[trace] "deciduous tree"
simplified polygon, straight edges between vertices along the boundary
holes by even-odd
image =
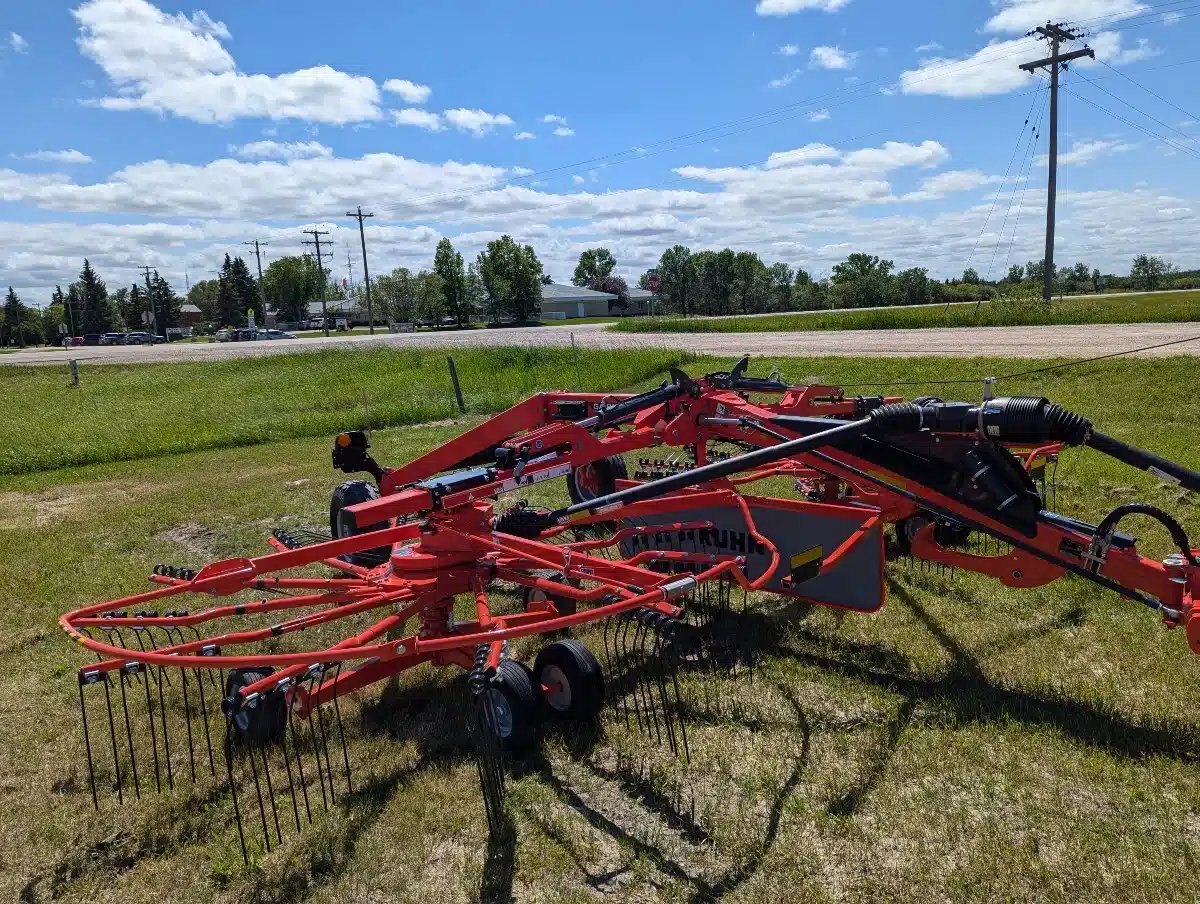
[[[467,298],[466,283],[466,274],[462,256],[456,251],[448,238],[442,238],[435,251],[434,272],[441,280],[441,290],[444,300],[444,316],[454,317],[460,327],[466,326],[474,311]]]
[[[479,255],[477,263],[480,276],[487,290],[494,314],[511,317],[518,322],[525,322],[540,313],[542,266],[531,246],[518,244],[507,234],[489,243],[486,250]]]
[[[688,247],[683,245],[675,245],[662,253],[657,270],[661,283],[661,291],[674,309],[686,317],[692,313],[696,300],[698,285],[698,275],[692,253]]]
[[[574,272],[572,280],[574,285],[582,287],[590,285],[593,281],[607,277],[612,273],[616,264],[615,258],[606,247],[589,248],[582,252]]]

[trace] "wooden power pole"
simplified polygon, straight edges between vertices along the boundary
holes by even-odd
[[[347,212],[345,216],[357,218],[360,230],[360,241],[362,249],[363,266],[369,328],[369,334],[374,335],[374,324],[371,289],[365,242],[364,219],[374,217],[374,213],[363,213],[359,205],[356,212]]]
[[[265,330],[267,326],[267,318],[265,298],[265,290],[263,286],[263,275],[261,259],[261,247],[267,247],[269,243],[256,240],[244,242],[243,244],[254,247],[256,256],[258,276],[258,286],[260,297],[260,311],[262,318],[262,326]]]
[[[1044,261],[1043,296],[1046,301],[1051,301],[1055,271],[1054,258],[1058,137],[1058,107],[1059,73],[1067,68],[1068,62],[1083,57],[1095,57],[1094,51],[1088,47],[1060,54],[1060,47],[1063,42],[1078,40],[1082,34],[1062,23],[1047,23],[1032,30],[1027,36],[1036,35],[1050,43],[1051,56],[1020,65],[1019,68],[1031,73],[1039,69],[1048,69],[1050,73],[1050,111],[1048,165],[1048,188]]]
[[[323,252],[321,246],[321,236],[329,235],[328,231],[323,231],[315,230],[305,230],[304,233],[314,236],[312,241],[303,241],[304,245],[313,245],[317,261],[321,285],[321,301],[324,336],[329,337],[327,310],[327,291],[325,271],[323,264]]]

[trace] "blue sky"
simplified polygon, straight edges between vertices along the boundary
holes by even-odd
[[[581,249],[601,243],[613,249],[623,273],[635,278],[670,244],[744,247],[821,275],[852,250],[869,251],[944,277],[971,265],[986,275],[1041,254],[1045,134],[1031,141],[1045,108],[1044,83],[1016,69],[1045,49],[1023,32],[1047,18],[1080,23],[1101,61],[1067,73],[1062,103],[1059,257],[1123,273],[1135,253],[1159,253],[1184,266],[1200,266],[1196,187],[1200,0],[958,0],[951,4],[873,0],[731,0],[687,3],[406,3],[360,0],[339,6],[307,0],[208,1],[200,5],[136,0],[16,1],[0,10],[0,111],[10,126],[0,147],[0,281],[40,304],[53,285],[72,280],[86,254],[113,287],[131,281],[142,264],[156,266],[175,284],[206,277],[247,239],[269,241],[268,259],[299,251],[304,228],[328,228],[337,251],[334,273],[345,276],[353,206],[377,213],[367,232],[373,270],[429,266],[436,241],[445,234],[469,257],[502,232],[534,244],[548,272],[564,281]]]

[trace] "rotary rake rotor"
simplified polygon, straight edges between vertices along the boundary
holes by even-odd
[[[1132,502],[1094,526],[1047,510],[1047,473],[1065,447],[1086,445],[1193,491],[1200,475],[1099,432],[1087,420],[1040,398],[985,398],[981,403],[848,396],[836,386],[791,386],[777,377],[748,378],[744,358],[732,370],[695,379],[677,370],[660,387],[635,395],[541,392],[400,468],[379,466],[364,432],[341,433],[332,447],[335,469],[372,477],[343,483],[332,495],[329,532],[276,530],[266,554],[189,567],[157,566],[144,593],[76,608],[59,620],[65,632],[95,658],[77,672],[89,785],[96,807],[110,790],[122,804],[186,781],[228,785],[243,855],[275,846],[354,792],[345,699],[420,666],[454,666],[467,674],[460,719],[452,726],[475,756],[489,827],[503,830],[509,761],[535,747],[548,726],[637,732],[685,763],[693,757],[688,723],[697,713],[721,711],[710,679],[755,673],[755,638],[742,616],[769,595],[869,614],[884,605],[886,561],[895,556],[981,573],[1014,588],[1038,587],[1069,572],[1154,609],[1168,627],[1184,624],[1191,649],[1200,652],[1200,561],[1174,517],[1155,507]],[[1129,514],[1150,515],[1166,528],[1179,551],[1162,562],[1142,556],[1118,523]],[[552,486],[564,480],[570,504],[553,510],[511,500]]]

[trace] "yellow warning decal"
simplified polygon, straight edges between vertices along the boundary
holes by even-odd
[[[790,569],[794,571],[823,558],[823,546],[817,545],[795,554],[789,560]]]

